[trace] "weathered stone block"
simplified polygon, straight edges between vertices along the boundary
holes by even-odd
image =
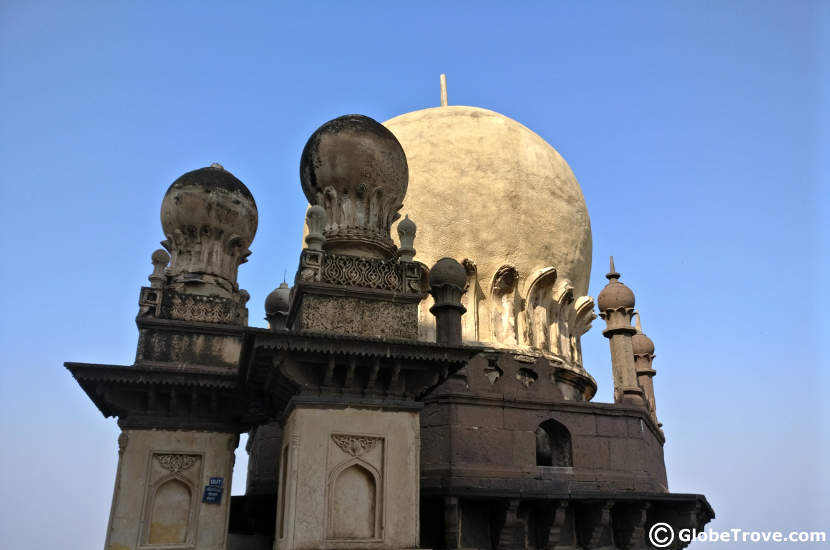
[[[343,296],[322,296],[307,294],[303,296],[297,321],[301,330],[334,333],[349,335],[402,339],[418,339],[418,320],[417,303],[400,303]]]
[[[627,420],[625,417],[613,416],[609,416],[598,414],[596,418],[597,424],[597,430],[598,434],[603,436],[626,437],[628,434]]]
[[[450,422],[450,414],[451,406],[446,404],[434,403],[426,403],[420,414],[420,423],[422,428],[437,426],[447,426]]]
[[[551,418],[558,419],[560,413],[542,409],[527,409],[504,406],[504,427],[508,429],[525,430],[533,431],[543,422]]]
[[[453,441],[452,446],[453,460],[462,463],[474,464],[499,465],[510,464],[513,458],[512,437],[512,432],[508,430],[487,428],[453,427],[452,432]]]
[[[554,412],[554,417],[568,429],[572,436],[577,435],[595,435],[597,431],[596,415],[592,413],[581,413],[559,412]]]
[[[623,438],[609,438],[610,460],[609,467],[614,470],[622,470],[632,472],[644,471],[643,456],[643,447],[642,440]]]
[[[581,437],[577,436],[572,439],[573,460],[574,468],[604,469],[609,467],[609,452],[608,439],[599,437]]]
[[[634,438],[640,438],[644,437],[646,432],[650,430],[645,426],[645,422],[643,419],[635,417],[627,417],[626,419],[628,436]]]
[[[450,460],[450,434],[451,428],[448,426],[428,426],[421,429],[421,449],[422,465],[426,467],[431,465],[448,464]]]
[[[454,407],[457,423],[461,425],[482,427],[501,428],[505,425],[503,416],[504,410],[501,406],[459,404]]]
[[[513,455],[512,466],[520,468],[527,468],[535,466],[536,460],[536,437],[534,432],[528,431],[513,431]]]

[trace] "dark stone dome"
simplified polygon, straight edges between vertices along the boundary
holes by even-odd
[[[467,273],[464,267],[454,259],[445,257],[438,260],[429,272],[430,286],[438,286],[452,284],[464,290],[467,282]]]
[[[330,185],[340,194],[366,195],[377,188],[382,188],[386,196],[404,197],[408,183],[408,168],[403,148],[392,132],[375,120],[363,115],[352,114],[342,116],[327,122],[318,128],[307,141],[301,156],[300,175],[303,189],[310,203],[321,204],[320,196]]]
[[[284,281],[278,288],[274,290],[266,297],[265,304],[265,311],[267,315],[271,315],[279,313],[286,313],[289,311],[290,303],[290,295],[291,289]]]
[[[177,230],[184,231],[191,227],[201,230],[206,227],[221,230],[228,237],[235,234],[240,240],[240,244],[246,249],[254,239],[258,223],[258,212],[253,196],[246,186],[237,178],[218,164],[185,173],[174,181],[168,189],[162,201],[161,217],[163,229],[168,237]]]
[[[373,119],[362,115],[345,115],[325,123],[315,131],[307,141],[301,156],[300,173],[302,188],[310,204],[322,206],[328,215],[328,223],[324,234],[327,240],[326,247],[339,247],[351,251],[355,243],[386,256],[394,252],[394,246],[390,236],[390,226],[396,219],[408,186],[408,166],[403,148],[391,131]]]
[[[207,189],[221,189],[231,193],[239,193],[250,200],[254,200],[253,196],[244,183],[237,178],[231,173],[224,169],[220,164],[214,163],[209,166],[190,171],[182,175],[173,182],[166,192],[165,197],[178,188],[194,185],[205,187]]]

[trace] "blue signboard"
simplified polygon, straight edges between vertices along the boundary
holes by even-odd
[[[203,503],[212,503],[217,504],[221,503],[221,499],[223,492],[224,477],[211,477],[207,486],[205,486],[203,497]]]

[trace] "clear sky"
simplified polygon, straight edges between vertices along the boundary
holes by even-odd
[[[115,419],[104,419],[61,363],[71,361],[129,364],[135,359],[137,295],[151,270],[150,255],[162,238],[158,209],[167,186],[184,172],[218,161],[248,185],[258,203],[260,222],[250,261],[240,268],[240,285],[251,293],[250,323],[264,327],[262,304],[267,293],[296,268],[305,206],[297,175],[302,146],[317,126],[344,113],[362,113],[379,120],[439,104],[438,75],[448,73],[450,103],[486,107],[518,120],[545,138],[566,158],[582,185],[594,231],[593,296],[603,287],[609,253],[636,296],[645,331],[656,342],[656,402],[667,437],[665,452],[671,490],[705,494],[717,512],[714,529],[830,529],[830,411],[827,401],[828,291],[828,108],[830,5],[818,1],[572,2],[347,3],[61,2],[4,0],[0,5],[0,164],[2,168],[2,326],[0,332],[0,470],[3,474],[0,514],[0,544],[6,548],[86,550],[103,546],[117,459]],[[612,401],[609,352],[599,319],[583,340],[586,366],[600,386],[596,401]],[[237,456],[233,493],[244,492],[244,437]]]

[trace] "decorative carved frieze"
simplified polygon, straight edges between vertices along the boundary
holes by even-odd
[[[172,473],[177,474],[187,470],[193,466],[199,458],[197,455],[177,454],[157,454],[155,456],[161,466]]]
[[[322,278],[325,283],[342,286],[352,286],[390,290],[400,290],[402,279],[396,262],[353,256],[327,256],[323,264]]]
[[[374,448],[378,443],[382,441],[381,437],[368,436],[362,435],[336,434],[332,434],[331,437],[335,444],[343,451],[355,457],[359,457]]]
[[[211,296],[184,294],[168,291],[164,295],[161,307],[161,317],[177,320],[231,324],[234,318],[234,301],[226,298]]]
[[[317,283],[339,287],[387,291],[406,294],[423,294],[425,290],[423,283],[423,267],[416,262],[401,261],[396,259],[391,260],[336,254],[306,249],[301,254],[298,282]]]
[[[237,291],[234,297],[228,298],[224,297],[181,293],[168,287],[163,289],[148,287],[142,287],[139,302],[139,317],[147,316],[165,319],[199,322],[243,325],[247,324],[247,310],[245,305],[249,297],[248,293],[243,290]]]

